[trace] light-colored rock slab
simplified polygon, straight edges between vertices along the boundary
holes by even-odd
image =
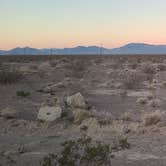
[[[47,121],[49,122],[54,121],[60,118],[62,113],[62,111],[61,107],[57,106],[58,107],[54,107],[44,106],[45,107],[41,107],[38,114],[37,118],[38,120]]]

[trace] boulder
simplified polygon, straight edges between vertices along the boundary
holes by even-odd
[[[18,116],[18,112],[14,109],[8,107],[6,108],[1,110],[0,112],[0,116],[7,118],[16,118]]]
[[[78,93],[72,96],[67,97],[67,105],[73,108],[77,108],[86,109],[86,103],[84,97],[80,94],[82,93]]]
[[[38,113],[37,119],[39,120],[51,122],[56,120],[60,118],[62,114],[62,110],[60,106],[53,107],[49,106],[44,106],[42,107],[41,107]]]

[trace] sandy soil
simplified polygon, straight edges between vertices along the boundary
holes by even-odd
[[[80,137],[85,134],[95,140],[99,140],[110,144],[115,139],[121,137],[127,137],[128,141],[131,145],[130,149],[124,150],[117,153],[112,161],[112,166],[166,166],[166,118],[165,114],[166,102],[166,56],[146,56],[138,55],[136,56],[12,56],[0,57],[0,68],[14,67],[24,75],[24,78],[13,84],[0,84],[0,109],[9,108],[16,110],[17,114],[14,118],[8,119],[2,116],[0,118],[0,165],[14,165],[27,166],[32,165],[36,166],[40,165],[41,159],[49,153],[58,151],[62,142],[69,139],[75,139]],[[56,97],[65,100],[67,96],[73,95],[79,91],[88,102],[99,114],[98,119],[95,117],[86,119],[80,124],[75,124],[71,121],[63,119],[53,122],[41,122],[37,120],[37,114],[43,102],[50,101]],[[16,95],[18,91],[23,91],[30,92],[30,96],[24,98]],[[55,85],[57,87],[50,92],[43,91],[48,87]],[[100,119],[107,121],[110,120],[112,123],[101,125],[98,120]],[[87,125],[89,130],[82,132],[80,128],[83,125]],[[107,114],[111,115],[109,120]],[[158,114],[153,113],[158,110]],[[146,119],[150,120],[149,124]]]

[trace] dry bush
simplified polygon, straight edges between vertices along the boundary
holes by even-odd
[[[142,72],[143,72],[147,74],[153,75],[157,73],[157,70],[155,66],[150,64],[146,64],[142,66]]]
[[[143,117],[143,124],[146,126],[154,125],[161,121],[161,118],[163,114],[160,110],[156,110],[156,111],[150,113],[146,113]]]
[[[36,64],[32,64],[28,67],[33,70],[38,70],[38,66]]]
[[[136,62],[134,62],[130,64],[129,63],[128,67],[135,70],[136,69],[138,68],[139,64]]]
[[[158,64],[157,69],[158,67],[159,71],[166,71],[166,65],[161,63],[162,64]]]
[[[163,83],[162,81],[162,86],[166,88],[166,81],[164,81]]]
[[[0,83],[3,84],[10,84],[15,83],[21,79],[23,78],[23,74],[21,72],[14,68],[9,66],[6,66],[0,69]]]
[[[79,124],[80,124],[85,120],[91,117],[92,116],[90,111],[80,109],[76,109],[71,113],[73,113],[74,123]]]
[[[131,112],[125,112],[125,113],[121,115],[120,120],[126,121],[130,121],[131,119]]]
[[[147,104],[148,100],[147,98],[143,97],[142,98],[138,98],[137,101],[137,103],[144,105]]]
[[[113,115],[109,112],[104,111],[100,112],[95,111],[93,114],[93,115],[97,120],[100,125],[107,125],[111,124],[114,118],[113,119]]]
[[[129,89],[137,89],[141,87],[142,83],[142,81],[146,80],[146,76],[145,75],[138,72],[130,72],[126,74],[122,77],[124,77],[123,80],[123,84],[124,88]]]
[[[66,64],[66,69],[69,71],[71,71],[71,75],[76,78],[82,78],[84,74],[85,70],[86,72],[87,66],[89,66],[87,62],[79,60],[74,60]]]
[[[149,101],[148,106],[155,108],[157,108],[161,106],[161,100],[157,99],[152,99],[154,100]]]
[[[50,60],[49,63],[51,67],[56,67],[57,65],[57,61],[53,60]]]

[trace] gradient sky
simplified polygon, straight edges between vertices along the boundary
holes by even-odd
[[[100,45],[100,43],[109,48],[116,47],[131,42],[141,42],[153,44],[166,44],[166,0],[0,0],[0,49],[8,49],[19,46],[23,47],[26,46],[41,48],[73,47],[79,45]]]

